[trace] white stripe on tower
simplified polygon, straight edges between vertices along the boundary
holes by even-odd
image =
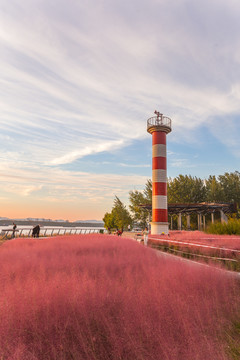
[[[166,144],[154,144],[156,145],[152,145],[152,157],[166,157]]]
[[[157,182],[161,182],[166,183],[167,179],[167,177],[166,170],[162,169],[153,169],[152,172],[152,179],[153,183]],[[157,164],[153,164],[154,166]]]

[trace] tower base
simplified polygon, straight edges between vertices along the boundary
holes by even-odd
[[[160,235],[164,233],[166,235],[168,235],[169,231],[169,226],[168,222],[151,222],[151,234],[154,235]]]

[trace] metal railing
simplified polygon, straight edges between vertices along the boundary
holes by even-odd
[[[155,116],[148,119],[147,122],[147,131],[151,132],[151,130],[154,126],[155,129],[157,127],[165,129],[166,132],[170,132],[171,130],[171,119],[160,114],[159,116]]]
[[[185,241],[179,241],[175,240],[154,238],[150,236],[148,239],[151,247],[158,250],[176,255],[182,257],[190,259],[202,259],[208,262],[210,261],[219,262],[223,265],[229,270],[236,271],[240,276],[240,250],[222,247],[213,246],[204,244],[196,243]],[[201,248],[214,250],[215,252],[209,254],[199,253],[197,250],[201,251]],[[151,242],[152,239],[155,242]]]
[[[103,231],[105,230],[101,228],[86,228],[66,227],[42,227],[41,229],[40,227],[39,237],[52,236],[59,235],[63,235],[68,234],[66,235],[83,234],[98,233],[102,230]],[[25,227],[27,228],[15,229],[17,230],[9,229],[2,229],[1,235],[3,239],[12,238],[13,238],[13,232],[14,234],[14,238],[19,237],[32,237],[33,227]]]

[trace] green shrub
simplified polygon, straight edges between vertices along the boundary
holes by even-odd
[[[207,233],[218,234],[238,235],[240,235],[240,220],[238,219],[229,219],[227,223],[225,223],[217,222],[208,226],[206,231]]]

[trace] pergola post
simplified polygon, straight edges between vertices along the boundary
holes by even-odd
[[[227,223],[228,222],[228,218],[227,217],[223,211],[224,210],[220,210],[221,219],[221,223]]]
[[[202,217],[201,213],[198,213],[198,230],[201,231],[202,229]]]
[[[186,215],[187,223],[187,230],[191,230],[190,216],[190,214],[188,214]]]
[[[207,216],[203,215],[203,228],[204,232],[206,228],[206,217]]]
[[[178,230],[182,230],[182,215],[180,212],[178,215]]]
[[[214,212],[212,212],[211,215],[211,221],[213,225],[214,223]]]

